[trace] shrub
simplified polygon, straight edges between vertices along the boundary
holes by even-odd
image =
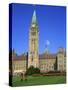
[[[35,73],[34,71],[35,74],[39,74],[40,73],[40,69],[38,68],[34,68]]]

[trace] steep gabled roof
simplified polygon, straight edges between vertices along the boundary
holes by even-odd
[[[18,55],[14,52],[12,52],[12,60],[27,60],[27,55],[23,54],[22,55]]]
[[[56,54],[41,54],[40,56],[39,54],[39,59],[55,59],[56,58]]]

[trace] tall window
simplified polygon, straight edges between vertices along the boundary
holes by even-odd
[[[31,61],[33,62],[33,55]]]

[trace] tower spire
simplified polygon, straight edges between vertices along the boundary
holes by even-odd
[[[32,23],[36,23],[36,11],[34,10],[32,19]]]
[[[48,40],[46,40],[46,46],[45,53],[48,54],[49,50],[48,52],[48,47],[50,43],[50,41]]]

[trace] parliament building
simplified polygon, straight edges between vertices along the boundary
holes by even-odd
[[[45,73],[51,71],[55,71],[66,72],[66,52],[64,48],[58,48],[57,52],[54,54],[50,53],[46,50],[44,53],[40,54],[39,54],[38,50],[39,44],[38,40],[39,42],[39,33],[38,26],[36,18],[36,12],[35,10],[32,17],[32,21],[30,26],[29,35],[29,48],[28,53],[25,53],[21,55],[17,55],[15,51],[13,49],[12,56],[12,70],[13,74],[22,73],[22,72],[25,73],[28,67],[29,68],[31,66],[33,66],[39,68],[42,73]]]

